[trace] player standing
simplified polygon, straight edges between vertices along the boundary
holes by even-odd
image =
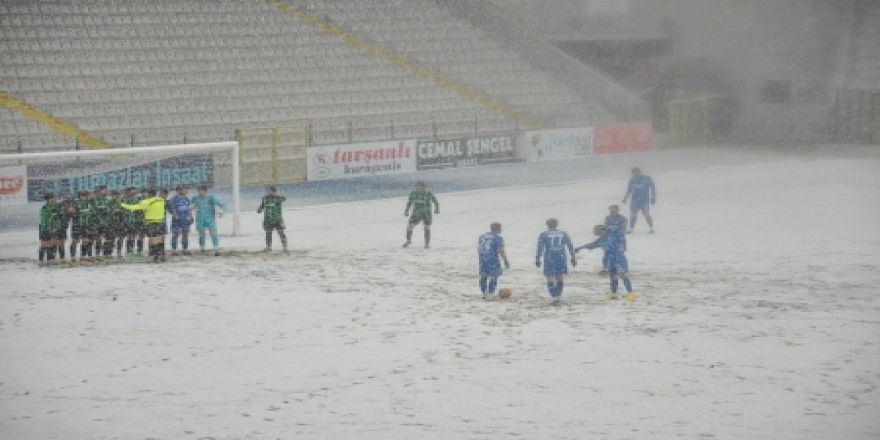
[[[125,224],[127,231],[126,254],[129,256],[142,256],[145,223],[143,213],[139,211],[131,212],[127,211]],[[127,187],[121,203],[134,205],[138,203],[143,199],[137,194],[135,187]]]
[[[192,215],[193,208],[190,199],[187,195],[189,189],[185,186],[181,185],[176,188],[176,193],[170,200],[169,207],[172,217],[172,237],[171,241],[172,255],[178,255],[178,241],[180,241],[183,255],[190,255],[188,248],[188,237],[190,230],[190,226],[193,222]]]
[[[604,224],[610,233],[617,234],[623,242],[624,250],[626,245],[626,234],[628,222],[626,217],[619,213],[619,205],[609,205],[609,214],[605,219]],[[608,274],[608,269],[607,254],[604,253],[602,262],[603,266],[602,275]]]
[[[416,225],[423,221],[424,227],[424,246],[426,249],[430,248],[431,229],[432,221],[432,203],[433,205],[433,214],[439,214],[439,204],[436,198],[431,192],[426,190],[426,184],[422,181],[418,181],[415,186],[415,190],[411,192],[405,210],[405,216],[409,218],[406,234],[406,241],[403,246],[405,248],[411,245],[413,231]],[[410,209],[412,209],[412,214],[410,217]]]
[[[56,250],[59,245],[58,238],[63,227],[63,206],[57,202],[56,196],[50,192],[44,195],[46,203],[41,207],[40,211],[39,240],[40,238],[39,262],[42,266],[44,258],[47,263],[56,260]]]
[[[153,257],[153,262],[165,261],[164,236],[166,231],[165,218],[166,207],[165,206],[165,198],[161,197],[158,191],[152,189],[144,191],[150,196],[135,204],[121,204],[122,207],[130,211],[143,211],[146,224],[145,232],[149,239],[149,255]]]
[[[77,244],[79,244],[80,254],[80,261],[90,261],[92,256],[92,242],[96,234],[94,220],[93,203],[90,192],[86,191],[80,191],[78,200],[74,202],[73,207],[72,238],[70,246],[70,256],[72,261],[75,257]]]
[[[501,262],[499,260],[499,255],[503,260],[505,269],[511,267],[505,252],[503,237],[500,236],[502,228],[500,223],[495,222],[490,225],[490,232],[482,234],[479,238],[478,244],[479,264],[479,283],[483,299],[486,300],[495,294],[498,279],[502,274]]]
[[[604,225],[598,225],[594,227],[594,234],[600,237],[596,240],[577,248],[576,252],[582,249],[593,249],[598,247],[602,248],[607,259],[610,279],[610,299],[620,299],[617,293],[618,289],[618,279],[622,280],[628,293],[628,298],[634,299],[631,282],[628,276],[628,262],[625,253],[625,242],[622,235],[611,231]]]
[[[652,217],[650,215],[650,206],[656,204],[656,188],[651,177],[643,174],[639,167],[632,169],[632,177],[629,181],[627,191],[623,200],[624,205],[627,203],[627,199],[631,197],[630,206],[630,211],[631,215],[629,229],[628,233],[633,233],[637,220],[637,216],[640,211],[644,214],[650,233],[654,233]]]
[[[541,259],[543,255],[544,274],[547,279],[547,286],[551,299],[551,304],[558,304],[564,289],[564,277],[568,272],[566,253],[566,248],[573,268],[577,263],[575,253],[572,242],[567,232],[558,230],[558,219],[551,218],[546,221],[548,230],[541,233],[538,240],[535,265],[540,268],[542,264]]]
[[[264,213],[263,226],[265,233],[265,240],[266,246],[263,252],[271,252],[272,244],[272,232],[277,231],[283,247],[283,254],[289,254],[287,238],[284,231],[285,227],[284,221],[282,215],[282,204],[287,198],[277,195],[277,188],[273,186],[266,187],[266,195],[262,198],[261,205],[257,208],[257,213]]]
[[[218,207],[224,211],[228,210],[228,206],[214,196],[208,194],[208,189],[206,185],[202,185],[197,188],[198,195],[193,197],[191,201],[196,214],[196,228],[199,235],[199,239],[200,253],[205,254],[206,231],[210,233],[214,250],[214,256],[220,256],[219,243],[219,236],[217,233],[216,221],[215,217],[219,215],[222,219],[223,212],[217,212]]]

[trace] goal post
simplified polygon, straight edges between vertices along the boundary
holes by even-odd
[[[77,191],[90,189],[99,184],[118,190],[127,187],[143,188],[148,187],[173,189],[178,185],[196,186],[202,184],[209,186],[229,186],[231,190],[232,226],[232,236],[241,236],[241,203],[240,194],[241,178],[238,141],[108,149],[6,154],[0,155],[0,186],[9,185],[5,193],[12,193],[15,182],[5,183],[2,171],[17,170],[24,174],[23,192],[17,200],[36,201],[46,192],[51,192],[64,196],[73,196]],[[0,197],[0,205],[11,205],[15,200]]]

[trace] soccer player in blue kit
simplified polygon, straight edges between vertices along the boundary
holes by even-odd
[[[543,256],[544,275],[547,279],[547,286],[551,299],[551,304],[558,304],[561,298],[564,287],[563,277],[568,273],[566,254],[566,248],[573,268],[577,264],[574,247],[567,232],[558,230],[558,219],[553,218],[546,220],[547,230],[541,233],[538,239],[535,266],[541,268]]]
[[[617,234],[623,243],[624,251],[626,247],[626,234],[628,221],[627,218],[619,213],[619,205],[609,205],[609,215],[605,217],[604,225],[607,229],[609,233]],[[609,268],[608,261],[608,256],[606,253],[603,257],[602,265],[603,269],[600,274],[604,275],[608,273]]]
[[[478,242],[479,266],[479,283],[483,299],[486,300],[495,294],[498,279],[502,274],[501,259],[504,263],[504,268],[509,268],[510,266],[504,247],[504,240],[500,235],[502,227],[500,223],[495,222],[490,225],[490,231],[481,235]]]
[[[628,293],[628,299],[634,299],[634,295],[631,282],[628,276],[628,262],[625,253],[625,243],[623,235],[609,230],[605,225],[596,225],[594,228],[594,234],[600,237],[596,240],[575,249],[576,252],[582,249],[593,249],[598,247],[603,249],[606,257],[602,259],[607,262],[610,279],[610,299],[619,299],[618,292],[618,279],[622,280]]]
[[[176,187],[176,193],[171,199],[169,205],[169,210],[172,216],[172,237],[171,241],[172,255],[178,255],[178,241],[179,239],[183,255],[190,255],[188,248],[189,243],[188,238],[193,218],[192,214],[193,208],[191,201],[187,194],[189,189],[183,185]]]
[[[639,167],[632,169],[632,177],[629,181],[627,191],[623,201],[625,205],[630,198],[630,211],[631,215],[628,233],[632,233],[637,221],[637,216],[640,211],[644,214],[650,233],[654,233],[653,224],[653,220],[650,214],[650,206],[656,204],[656,188],[651,177],[643,174]]]

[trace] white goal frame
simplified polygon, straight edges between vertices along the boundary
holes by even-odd
[[[141,152],[154,154],[159,153],[179,153],[220,152],[227,151],[231,152],[232,186],[233,236],[241,236],[240,199],[240,173],[239,144],[236,140],[227,142],[222,142],[187,144],[158,146],[84,150],[49,152],[5,154],[0,155],[0,161],[14,161],[18,160],[25,161],[35,159],[54,159],[78,157],[97,157],[112,156],[118,154],[137,154]]]

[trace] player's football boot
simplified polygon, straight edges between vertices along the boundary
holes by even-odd
[[[405,248],[409,247],[412,243],[411,241],[406,241],[403,245],[402,247]]]

